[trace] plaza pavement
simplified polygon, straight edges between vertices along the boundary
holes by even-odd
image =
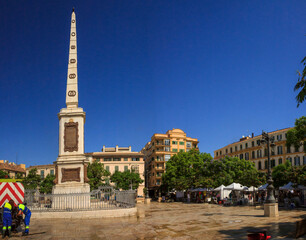
[[[267,228],[273,239],[293,239],[296,221],[306,218],[306,210],[281,210],[278,218],[267,218],[263,217],[263,210],[252,207],[226,207],[208,204],[159,203],[154,202],[148,205],[142,204],[138,204],[138,216],[122,218],[98,219],[61,219],[57,220],[51,219],[38,219],[31,221],[30,228],[31,235],[24,237],[20,237],[21,233],[14,234],[12,239],[93,239],[198,239],[247,239],[247,229]]]

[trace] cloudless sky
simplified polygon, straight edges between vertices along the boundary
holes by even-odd
[[[297,80],[296,70],[302,70],[301,60],[306,56],[306,1],[227,1],[163,1],[152,0],[92,1],[8,1],[0,0],[0,158],[30,165],[51,163],[56,160],[58,153],[58,122],[57,114],[65,105],[71,10],[75,6],[77,29],[79,97],[79,105],[86,112],[85,135],[85,152],[101,151],[102,146],[132,146],[132,150],[139,152],[155,133],[164,133],[171,128],[181,128],[191,137],[198,138],[200,151],[211,153],[215,150],[238,140],[243,135],[260,134],[262,130],[271,131],[293,126],[295,119],[306,114],[306,102],[296,109],[294,86]]]

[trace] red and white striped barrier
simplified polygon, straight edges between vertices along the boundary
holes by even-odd
[[[12,199],[16,205],[20,203],[23,203],[24,199],[24,185],[23,187],[22,183],[16,182],[0,182],[0,207],[2,207],[5,202],[7,202]]]

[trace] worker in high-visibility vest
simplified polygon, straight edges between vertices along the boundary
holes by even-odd
[[[2,238],[4,238],[6,234],[7,229],[8,231],[8,235],[10,238],[11,234],[12,217],[12,205],[8,202],[6,202],[3,207],[4,208],[3,213],[3,225]]]
[[[23,234],[24,235],[28,235],[29,233],[29,227],[31,215],[31,212],[29,208],[28,208],[23,204],[19,204],[18,207],[19,212],[18,213],[18,217],[20,214],[21,216],[23,212],[25,215],[24,224],[25,222],[25,230]]]

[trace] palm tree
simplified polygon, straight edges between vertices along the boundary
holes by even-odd
[[[298,70],[298,74],[299,76],[298,81],[294,88],[294,91],[301,89],[297,96],[296,95],[297,104],[297,108],[306,98],[306,57],[304,57],[304,59],[300,62],[305,66],[303,71],[301,74]]]

